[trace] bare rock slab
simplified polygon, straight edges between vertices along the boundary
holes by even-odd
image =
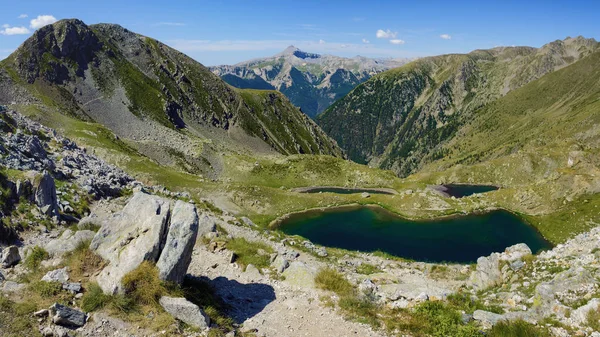
[[[57,303],[56,303],[50,307],[50,312],[53,316],[52,320],[54,324],[65,326],[74,327],[81,327],[85,325],[87,317],[85,313],[68,307]]]
[[[81,244],[92,240],[96,234],[95,232],[88,230],[83,230],[75,232],[67,228],[60,237],[51,241],[46,244],[45,249],[51,256],[61,256],[68,252],[75,250],[77,246]]]
[[[114,214],[111,219],[104,222],[102,227],[92,241],[90,248],[110,263],[98,276],[97,281],[105,293],[112,294],[119,292],[122,287],[121,281],[124,276],[136,268],[144,261],[157,261],[161,252],[161,246],[164,242],[171,208],[170,200],[140,192],[137,192],[130,200],[121,212]]]
[[[183,282],[192,258],[192,254],[198,233],[199,221],[196,208],[193,204],[188,203],[178,200],[174,205],[164,247],[158,260],[157,265],[159,271],[159,275],[162,280],[174,282],[179,284]]]
[[[34,197],[36,205],[43,211],[45,215],[52,216],[59,216],[59,208],[57,200],[56,189],[55,183],[53,178],[45,171],[41,178],[35,179],[34,184]]]
[[[285,277],[286,282],[299,287],[308,288],[315,288],[315,278],[317,273],[316,269],[310,267],[303,263],[304,262],[294,261],[289,266],[283,273]]]
[[[167,312],[177,319],[193,327],[204,329],[209,327],[210,323],[210,319],[198,306],[188,301],[184,298],[176,298],[164,296],[158,301],[165,310]]]

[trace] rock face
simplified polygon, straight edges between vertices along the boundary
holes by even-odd
[[[161,246],[164,242],[164,238],[170,213],[170,202],[165,199],[140,192],[135,194],[122,211],[106,221],[91,243],[90,248],[111,263],[97,276],[98,283],[106,293],[114,294],[121,289],[121,281],[124,276],[136,268],[144,261],[157,261],[160,255]]]
[[[59,210],[56,193],[56,188],[54,180],[47,172],[44,172],[40,179],[36,179],[34,183],[34,194],[35,202],[45,215],[52,216],[58,216],[58,210]]]
[[[472,285],[474,289],[483,289],[499,284],[503,280],[501,272],[499,268],[499,253],[494,253],[487,257],[482,257],[478,258],[476,270],[471,274],[469,281]]]
[[[80,244],[92,240],[96,234],[95,232],[88,230],[83,230],[75,232],[67,228],[59,238],[53,240],[46,244],[45,249],[50,255],[55,256],[61,256],[67,252],[72,251]]]
[[[173,207],[171,200],[147,194],[143,192],[137,192],[129,201],[123,210],[106,219],[97,219],[103,225],[92,241],[90,248],[110,263],[103,269],[96,279],[105,293],[113,294],[121,291],[121,281],[124,276],[136,268],[144,261],[156,262],[161,279],[178,283],[182,282],[186,274],[191,258],[192,252],[198,233],[198,216],[196,208],[193,204],[177,201]]]
[[[0,264],[3,268],[7,268],[12,266],[18,263],[21,259],[18,248],[15,246],[11,246],[4,249],[0,258]]]
[[[55,303],[50,309],[50,311],[53,316],[52,320],[54,324],[72,327],[80,327],[85,325],[87,317],[83,312],[73,309],[57,303]]]
[[[508,262],[513,270],[517,270],[523,267],[521,259],[525,256],[533,254],[531,250],[525,243],[521,243],[509,247],[502,253],[493,253],[487,257],[478,257],[476,270],[471,275],[469,281],[470,285],[472,285],[474,289],[479,290],[485,289],[499,284],[504,281],[504,276],[503,269],[500,269],[500,261],[504,261]]]
[[[160,279],[177,283],[182,283],[187,271],[188,266],[191,261],[193,248],[195,244],[198,232],[198,217],[195,205],[178,200],[173,208],[170,225],[168,231],[164,247],[157,263]]]
[[[176,298],[163,296],[159,301],[164,310],[176,318],[193,327],[204,329],[209,327],[210,323],[210,319],[198,306],[188,301],[184,298]]]

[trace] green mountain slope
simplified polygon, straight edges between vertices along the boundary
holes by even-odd
[[[456,133],[470,123],[479,108],[498,99],[530,82],[587,57],[599,48],[595,40],[579,37],[552,42],[538,49],[527,47],[496,48],[489,50],[478,50],[465,55],[446,55],[420,59],[402,67],[379,74],[356,88],[319,116],[317,121],[328,134],[334,138],[353,160],[392,170],[402,176],[415,172],[428,163],[446,156],[448,149],[446,145],[453,139],[460,141]]]
[[[153,39],[136,34],[117,25],[101,24],[88,26],[78,20],[62,20],[37,31],[12,54],[0,64],[0,104],[14,104],[53,109],[84,121],[93,121],[108,127],[115,135],[124,139],[139,152],[161,163],[170,164],[183,160],[190,167],[213,169],[219,165],[217,153],[222,150],[255,152],[276,151],[283,154],[309,153],[342,156],[341,150],[320,128],[282,95],[275,91],[236,90],[228,85],[202,65],[183,54]]]

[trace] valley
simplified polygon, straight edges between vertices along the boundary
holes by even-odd
[[[142,336],[320,336],[510,336],[509,330],[531,331],[531,336],[597,336],[599,311],[600,191],[600,53],[597,41],[580,37],[554,41],[540,48],[508,47],[408,60],[346,59],[288,49],[272,58],[210,69],[163,43],[114,24],[89,24],[70,18],[40,28],[0,65],[0,162],[1,202],[0,335],[87,336],[123,335]],[[307,109],[295,89],[297,79],[312,79],[310,100],[324,101]],[[345,79],[336,88],[336,75]]]

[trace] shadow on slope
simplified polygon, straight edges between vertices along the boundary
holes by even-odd
[[[231,280],[225,277],[219,277],[212,279],[204,276],[191,278],[188,274],[188,283],[190,280],[194,284],[204,284],[210,286],[218,298],[217,301],[222,302],[226,313],[235,323],[240,324],[260,313],[269,303],[273,302],[276,298],[274,289],[270,285],[258,283],[243,284],[235,280]],[[203,289],[194,289],[199,293]],[[192,302],[198,302],[191,298]],[[196,303],[200,305],[205,303]],[[206,296],[206,292],[202,295]]]

